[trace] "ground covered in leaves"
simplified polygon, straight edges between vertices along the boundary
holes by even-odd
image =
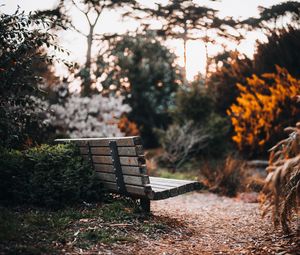
[[[261,219],[258,203],[247,203],[241,200],[218,196],[210,193],[200,193],[194,192],[165,200],[152,202],[151,208],[153,215],[149,216],[141,214],[133,202],[119,199],[115,202],[95,205],[85,205],[81,207],[52,211],[35,208],[13,207],[0,207],[0,254],[161,254],[165,255],[172,254],[273,254],[281,255],[300,254],[299,240],[296,235],[285,237],[279,232],[274,232],[270,218]]]

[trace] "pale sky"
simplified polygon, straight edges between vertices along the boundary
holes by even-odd
[[[286,1],[280,0],[224,0],[217,2],[213,2],[206,0],[195,0],[198,4],[208,6],[219,10],[220,17],[230,16],[242,19],[252,16],[256,16],[258,13],[257,7],[260,6],[268,7]],[[187,77],[190,81],[199,71],[203,73],[205,69],[205,65],[206,61],[204,45],[201,41],[189,41],[187,45]],[[129,30],[135,30],[139,24],[135,22],[121,22],[118,12],[104,12],[101,17],[95,30],[96,33],[113,32],[123,33]],[[83,36],[73,31],[65,32],[59,34],[60,44],[71,52],[70,61],[77,61],[83,63],[85,59],[86,43]],[[57,0],[0,0],[1,11],[7,13],[13,13],[16,9],[18,5],[27,12],[35,10],[54,8],[57,4]],[[255,39],[263,40],[265,38],[259,33],[247,33],[247,40],[243,41],[239,46],[232,45],[232,49],[237,49],[251,57],[254,51]],[[168,40],[167,46],[175,52],[178,57],[178,62],[182,67],[183,63],[183,46],[181,41],[177,40]],[[86,31],[88,26],[84,17],[80,12],[74,10],[72,15],[74,15],[76,24],[82,31]],[[214,45],[209,45],[209,55],[213,57],[221,48]],[[139,2],[145,5],[150,6],[156,2],[165,3],[168,0],[158,0],[154,1],[146,0],[140,0]]]

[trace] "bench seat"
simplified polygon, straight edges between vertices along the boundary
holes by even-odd
[[[186,180],[170,179],[167,178],[153,177],[150,176],[150,185],[152,190],[152,194],[148,196],[150,200],[159,200],[168,198],[183,194],[194,190],[200,189],[203,187],[202,186],[199,182]]]

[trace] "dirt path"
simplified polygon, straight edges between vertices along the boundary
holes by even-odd
[[[165,200],[152,202],[151,209],[154,215],[170,217],[176,219],[186,227],[184,231],[176,230],[157,240],[149,239],[142,236],[138,242],[133,245],[129,245],[116,252],[124,254],[160,254],[164,255],[177,254],[278,254],[276,255],[300,254],[299,243],[284,238],[278,233],[274,235],[273,226],[270,219],[261,219],[259,208],[257,203],[247,203],[234,199],[223,197],[208,193],[198,193],[194,192],[188,194],[172,198]]]

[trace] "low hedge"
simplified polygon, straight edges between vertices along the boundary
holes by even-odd
[[[101,199],[101,186],[95,176],[94,172],[89,164],[83,161],[76,146],[71,144],[62,144],[53,146],[45,145],[29,149],[25,151],[10,150],[2,148],[0,150],[0,203],[24,204],[28,204],[51,207],[61,207],[84,201],[93,201]]]

